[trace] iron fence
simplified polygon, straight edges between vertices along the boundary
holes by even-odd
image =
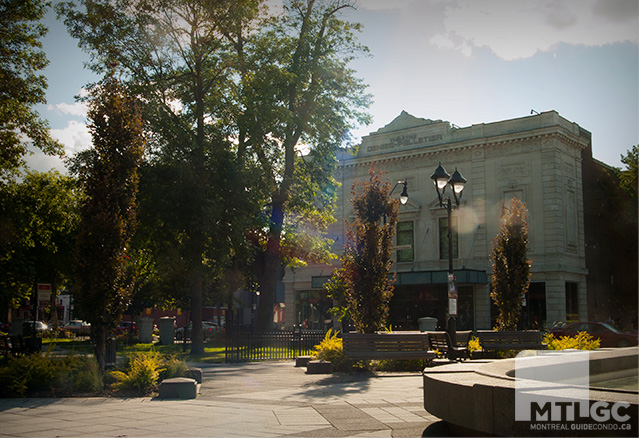
[[[225,357],[225,363],[233,363],[257,361],[290,359],[304,355],[310,355],[314,346],[319,344],[324,339],[326,332],[322,331],[300,330],[293,331],[278,331],[262,333],[255,333],[234,331],[227,334]]]

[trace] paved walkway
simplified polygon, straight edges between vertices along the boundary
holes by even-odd
[[[0,399],[0,437],[61,437],[84,436],[135,437],[140,436],[185,437],[412,437],[445,435],[448,431],[440,420],[423,409],[422,377],[420,373],[384,373],[376,375],[364,373],[325,375],[307,375],[304,368],[295,368],[292,361],[232,365],[201,365],[204,376],[198,399],[183,401],[133,398]]]

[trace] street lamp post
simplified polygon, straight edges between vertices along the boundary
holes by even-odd
[[[405,181],[399,181],[395,184],[390,193],[390,196],[401,183],[403,185],[403,189],[400,195],[399,199],[401,204],[404,205],[406,204],[409,198],[407,190],[407,180],[403,180]],[[387,217],[385,212],[383,215],[383,222],[385,225],[387,221]]]
[[[448,174],[440,162],[439,165],[431,176],[435,186],[438,196],[440,207],[446,208],[448,219],[448,231],[447,235],[448,241],[448,286],[449,312],[448,329],[453,347],[456,345],[456,330],[457,300],[458,296],[453,271],[453,250],[452,227],[452,222],[453,198],[457,208],[460,204],[462,192],[467,181],[456,168],[452,176]],[[446,186],[450,186],[453,196],[444,197]]]
[[[399,198],[402,205],[406,204],[409,198],[407,190],[407,180],[403,180],[405,181],[398,181],[393,188],[390,193],[392,194],[397,187],[401,184],[403,185],[403,189],[401,193]]]

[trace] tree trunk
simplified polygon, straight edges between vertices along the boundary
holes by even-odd
[[[196,269],[191,278],[191,319],[192,323],[191,340],[191,354],[204,354],[202,326],[202,306],[203,282],[201,275],[198,269]]]
[[[59,274],[57,270],[54,271],[53,281],[51,289],[50,302],[50,317],[51,325],[53,329],[57,329],[59,324],[58,323],[58,317],[56,301],[57,301],[57,290]]]
[[[100,324],[95,324],[97,325],[92,325],[93,335],[94,351],[95,357],[97,362],[100,375],[104,375],[105,369],[105,359],[106,337],[106,331],[104,325]]]
[[[271,218],[271,227],[267,244],[263,265],[262,279],[260,282],[260,294],[258,310],[257,326],[258,332],[266,332],[273,330],[273,307],[275,300],[276,283],[279,277],[279,255],[280,251],[281,235],[283,224],[283,202],[280,200],[274,200]]]

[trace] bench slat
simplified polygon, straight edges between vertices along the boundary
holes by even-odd
[[[510,350],[541,349],[546,349],[542,342],[541,332],[537,331],[477,331],[477,337],[483,350]]]
[[[428,336],[422,333],[402,334],[389,333],[379,334],[361,334],[351,333],[343,335],[343,341],[344,351],[347,357],[354,359],[415,359],[430,360],[434,358],[435,354],[429,350]]]

